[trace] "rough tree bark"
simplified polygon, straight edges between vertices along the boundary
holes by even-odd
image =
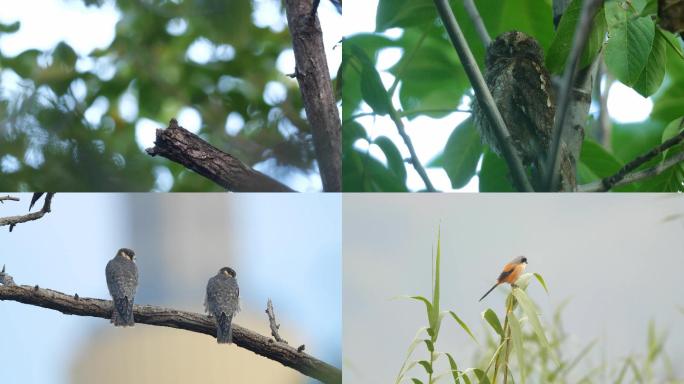
[[[311,13],[312,7],[312,0],[285,0],[289,31],[292,37],[296,65],[295,75],[299,83],[308,120],[311,127],[315,150],[324,190],[328,192],[341,192],[341,123],[332,88],[322,37],[320,24],[316,15]]]
[[[149,155],[154,156],[159,155],[182,165],[213,181],[228,190],[238,192],[293,192],[292,189],[260,172],[249,167],[233,156],[220,150],[203,140],[198,136],[186,130],[178,125],[176,120],[172,118],[167,129],[158,129],[156,133],[155,147],[145,149]]]
[[[342,378],[341,370],[284,343],[278,342],[233,323],[233,339],[235,344],[250,351],[275,361],[325,383],[342,383]],[[110,319],[112,310],[112,301],[88,298],[82,298],[77,295],[68,295],[54,290],[39,288],[38,286],[14,285],[11,277],[5,273],[0,271],[0,281],[8,285],[0,285],[0,300],[9,300],[59,311],[65,314],[96,317]],[[136,323],[176,328],[209,335],[215,338],[216,332],[216,326],[214,320],[205,315],[172,309],[146,305],[134,305],[134,318]]]

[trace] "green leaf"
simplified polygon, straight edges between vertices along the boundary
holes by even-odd
[[[449,311],[449,313],[452,317],[467,334],[477,343],[478,343],[475,337],[468,326],[467,326],[465,322],[460,319],[456,314],[455,312],[451,311]]]
[[[657,4],[657,0],[647,0],[647,2],[640,14],[640,16],[649,16],[654,15],[657,13],[657,9],[658,5]]]
[[[507,166],[504,160],[500,158],[494,153],[488,150],[485,150],[482,165],[479,175],[479,188],[480,192],[515,192],[511,182],[511,177]]]
[[[523,348],[523,339],[524,337],[520,323],[512,310],[508,315],[508,318],[511,331],[511,337],[513,344],[513,348],[516,354],[521,375],[520,383],[524,384],[526,380],[526,367],[524,356],[525,358],[525,352]]]
[[[372,142],[377,145],[381,148],[387,159],[388,167],[395,175],[398,179],[405,183],[407,175],[405,165],[402,157],[399,151],[395,145],[388,137],[384,136],[380,136]]]
[[[364,100],[373,110],[377,115],[387,115],[391,108],[389,96],[385,88],[375,67],[366,65],[362,68],[361,81],[361,93]]]
[[[624,165],[601,146],[601,145],[590,139],[585,139],[582,148],[580,156],[580,161],[591,173],[592,178],[580,177],[580,182],[585,183],[610,176],[619,170]]]
[[[538,280],[543,287],[544,289],[547,293],[548,295],[548,289],[546,284],[542,276],[538,273],[534,273],[535,278]]]
[[[441,228],[438,232],[437,246],[435,262],[435,271],[433,292],[432,309],[429,314],[431,327],[434,329],[435,333],[433,336],[433,340],[437,340],[437,336],[441,324],[440,307],[440,275],[441,253]]]
[[[376,15],[376,32],[381,32],[394,27],[404,28],[412,26],[430,24],[437,16],[434,4],[431,0],[393,0],[391,1],[379,1]]]
[[[497,315],[496,314],[492,309],[488,309],[482,313],[482,316],[492,328],[499,336],[503,336],[503,329]]]
[[[441,156],[442,166],[445,170],[451,181],[452,188],[461,188],[467,184],[476,173],[476,167],[483,150],[479,135],[471,117],[469,117],[455,128],[450,135],[443,152]]]
[[[663,130],[663,124],[659,122],[650,120],[643,121],[645,122],[623,124],[617,123],[613,123],[611,129],[611,147],[613,150],[613,154],[622,164],[632,160],[636,157],[643,154],[660,143]]]
[[[562,73],[566,64],[571,49],[577,23],[579,20],[581,12],[582,0],[572,0],[561,18],[556,32],[547,53],[545,61],[548,69],[554,73]],[[592,28],[585,48],[581,56],[578,69],[584,68],[591,64],[598,53],[603,43],[606,30],[606,24],[603,7],[597,13],[592,23]]]
[[[415,384],[422,384],[424,383],[420,380],[416,378],[411,378],[412,382]]]
[[[450,353],[445,353],[448,359],[453,379],[454,379],[454,384],[460,384],[459,374],[458,369],[458,367],[455,361],[455,360]]]
[[[544,329],[539,319],[535,306],[524,291],[515,287],[511,293],[514,295],[528,319],[533,330],[543,348],[547,349],[549,353],[557,364],[560,364],[558,360],[550,346],[545,334]]]
[[[6,24],[0,23],[0,34],[5,33],[14,33],[18,31],[20,28],[21,24],[20,20],[10,24]]]
[[[422,296],[409,296],[408,298],[423,302],[425,304],[427,317],[431,319],[432,313],[432,303],[426,298]],[[432,324],[429,325],[432,327]]]
[[[465,91],[470,85],[455,50],[448,40],[443,37],[443,30],[431,24],[419,28],[406,29],[403,36],[398,40],[398,45],[402,47],[404,52],[399,61],[389,69],[390,73],[397,77],[401,82],[399,93],[399,99],[403,110],[430,110],[423,115],[434,117],[442,117],[449,113],[443,110],[455,110],[458,106]],[[413,115],[408,118],[414,118],[420,115]]]
[[[650,96],[658,90],[663,80],[665,73],[665,64],[667,44],[666,38],[662,34],[657,33],[654,38],[653,45],[645,66],[643,70],[634,84],[633,88],[640,94],[645,97]]]
[[[625,5],[622,0],[608,0],[605,5],[605,15],[609,33],[609,38],[606,45],[605,54],[605,60],[608,70],[619,80],[629,86],[634,85],[638,79],[646,64],[653,46],[655,34],[655,22],[649,17],[642,17],[634,18],[633,10]]]
[[[487,384],[491,383],[490,382],[486,374],[483,370],[479,369],[474,369],[473,371],[478,379],[478,383]]]
[[[428,374],[432,374],[433,372],[430,362],[423,360],[418,362],[425,370]]]
[[[348,150],[343,151],[343,191],[348,192],[375,191],[389,192],[393,191],[398,192],[405,192],[407,189],[404,183],[396,177],[394,173],[387,168],[380,162],[364,151],[362,152],[350,146]]]

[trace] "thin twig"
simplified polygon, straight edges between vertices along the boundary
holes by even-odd
[[[4,203],[4,201],[20,201],[20,199],[19,198],[8,195],[4,196],[0,196],[0,202]]]
[[[279,330],[280,324],[277,324],[273,307],[271,299],[269,297],[267,304],[266,313],[268,317],[270,329],[271,329],[271,333],[275,340],[287,344],[287,341],[282,338],[279,334]]]
[[[436,190],[432,184],[423,166],[420,162],[414,148],[411,140],[406,131],[401,117],[398,111],[390,103],[389,114],[409,151],[410,155],[410,160],[413,166],[423,181],[426,187],[426,190],[430,192],[435,192]]]
[[[577,24],[570,53],[567,60],[562,79],[562,85],[560,89],[554,125],[552,133],[552,140],[550,149],[547,159],[547,164],[545,174],[547,191],[554,191],[559,178],[559,170],[561,153],[560,149],[561,139],[563,133],[564,123],[569,105],[571,100],[571,94],[578,68],[581,55],[587,43],[592,26],[592,22],[603,0],[585,0],[583,3],[579,22]]]
[[[534,191],[528,178],[523,165],[513,145],[512,138],[501,116],[467,43],[447,0],[434,0],[438,12],[452,43],[455,48],[466,73],[472,85],[477,98],[493,127],[502,150],[502,154],[508,165],[517,188],[522,191]]]
[[[659,175],[671,167],[684,162],[684,151],[683,151],[655,166],[641,171],[631,173],[623,176],[608,186],[605,179],[579,186],[578,190],[581,192],[604,192],[616,187],[636,182]]]
[[[275,361],[298,371],[305,375],[319,380],[325,383],[342,383],[342,374],[340,369],[326,363],[300,351],[284,343],[277,343],[269,342],[270,338],[233,323],[233,342],[238,346]],[[72,315],[96,317],[107,319],[111,318],[112,308],[112,301],[67,295],[57,291],[26,285],[18,286],[0,285],[0,300],[9,300],[59,311],[65,314]],[[206,315],[173,309],[147,305],[135,305],[133,310],[135,323],[169,327],[209,335],[213,338],[216,334],[216,326],[215,321]]]
[[[40,219],[47,213],[51,212],[51,203],[54,193],[47,193],[45,199],[43,206],[40,211],[35,212],[24,215],[4,217],[0,218],[0,226],[10,225],[10,233],[16,225],[20,223],[23,223]]]
[[[473,0],[464,0],[464,6],[472,21],[475,27],[476,32],[481,40],[485,48],[490,45],[491,39],[489,35],[482,19],[479,13]]]

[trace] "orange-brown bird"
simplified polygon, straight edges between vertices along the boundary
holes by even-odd
[[[479,301],[481,301],[498,286],[503,283],[508,283],[514,286],[516,281],[525,269],[527,262],[527,258],[523,256],[519,256],[514,259],[510,262],[505,265],[502,271],[497,280],[497,283],[482,296]]]

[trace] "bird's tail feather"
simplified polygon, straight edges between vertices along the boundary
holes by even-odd
[[[498,283],[496,284],[485,293],[479,300],[480,301],[481,301],[490,293],[500,284]]]
[[[232,316],[227,316],[225,313],[221,313],[217,318],[217,342],[220,344],[228,344],[232,343]]]
[[[114,307],[112,313],[112,317],[111,322],[116,326],[121,326],[125,327],[134,325],[133,308],[133,300],[129,300],[125,297],[123,298],[114,300]]]

